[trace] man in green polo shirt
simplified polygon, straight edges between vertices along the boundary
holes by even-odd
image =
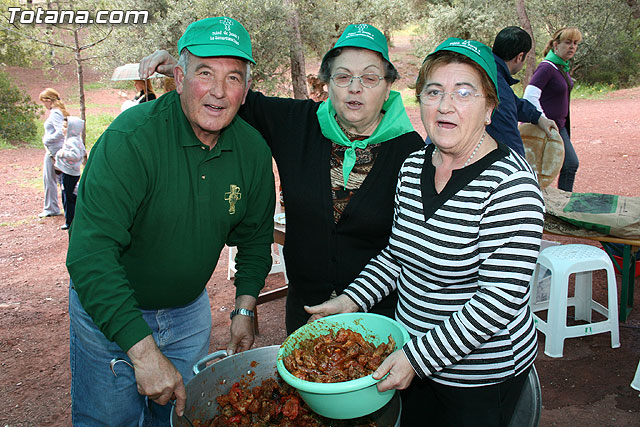
[[[176,91],[130,109],[119,115],[94,145],[79,188],[76,216],[71,230],[67,264],[72,281],[69,304],[72,414],[73,426],[120,425],[169,425],[170,399],[175,399],[177,415],[183,414],[186,395],[184,385],[192,376],[191,367],[208,352],[211,316],[206,287],[224,245],[237,246],[236,307],[231,316],[231,338],[227,348],[230,353],[249,349],[254,342],[252,312],[270,266],[275,196],[270,152],[260,134],[236,115],[250,87],[251,42],[248,33],[236,20],[220,16],[191,23],[177,44],[181,57],[175,69]],[[113,365],[114,376],[108,364],[115,357],[131,362],[133,369],[122,363]]]

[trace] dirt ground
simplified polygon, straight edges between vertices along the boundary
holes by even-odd
[[[68,240],[67,233],[59,229],[64,221],[62,217],[40,219],[36,216],[42,210],[42,149],[20,148],[0,151],[0,182],[4,182],[0,204],[0,377],[0,426],[70,426],[69,365],[68,349],[69,327],[67,307],[68,277],[64,264]],[[620,324],[621,348],[611,349],[609,333],[565,341],[564,358],[553,359],[544,355],[544,335],[539,335],[540,349],[536,364],[542,386],[543,406],[540,426],[640,426],[640,394],[629,387],[640,357],[640,292],[636,291],[634,308],[627,322]],[[615,92],[600,100],[576,100],[572,102],[573,139],[580,163],[574,191],[640,196],[640,88]],[[211,350],[223,348],[228,338],[228,313],[233,307],[233,285],[227,278],[227,254],[224,250],[208,286],[213,318]],[[260,306],[260,333],[254,346],[280,344],[284,339],[284,298]],[[74,77],[55,81],[41,71],[10,69],[35,100],[40,90],[49,84],[59,88],[64,97],[73,95]],[[116,114],[124,97],[116,90],[107,89],[88,93],[89,101],[103,110]],[[281,286],[285,280],[280,272],[268,278],[267,289]],[[597,275],[593,294],[600,300],[604,299],[603,279]],[[424,134],[416,109],[410,109],[410,115],[415,127]],[[550,238],[565,243],[579,240]],[[133,89],[124,95],[133,96]]]

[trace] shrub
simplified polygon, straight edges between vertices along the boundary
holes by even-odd
[[[88,152],[90,150],[97,140],[108,127],[115,117],[110,114],[101,113],[103,114],[88,114],[86,124],[86,137],[85,146]]]
[[[36,136],[37,130],[37,126],[36,121],[40,112],[40,107],[32,102],[29,96],[11,83],[8,74],[0,71],[0,140],[3,140],[10,144],[14,144],[20,142],[27,142]]]

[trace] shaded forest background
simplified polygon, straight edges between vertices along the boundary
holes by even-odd
[[[553,32],[562,26],[578,26],[585,36],[572,63],[571,75],[582,85],[599,85],[612,89],[640,86],[640,6],[637,0],[513,0],[502,2],[483,0],[184,0],[178,1],[159,0],[0,0],[0,97],[4,104],[29,104],[18,92],[2,99],[2,93],[14,84],[2,70],[2,65],[42,67],[53,71],[69,63],[75,64],[78,78],[77,97],[81,117],[86,120],[84,72],[87,67],[103,72],[106,80],[114,68],[125,63],[138,62],[141,58],[157,49],[165,49],[175,55],[177,41],[189,23],[206,17],[224,15],[233,17],[242,23],[252,35],[254,56],[258,64],[253,70],[254,87],[268,94],[308,98],[307,73],[309,59],[317,61],[335,42],[345,27],[351,23],[370,23],[383,30],[392,44],[394,33],[410,34],[415,58],[412,64],[417,70],[425,55],[447,37],[472,38],[491,45],[496,33],[505,26],[518,25],[528,30],[534,38],[534,53],[529,55],[527,66],[518,76],[525,85],[540,59],[543,49]],[[32,24],[10,23],[9,7],[18,7],[22,10],[86,10],[93,14],[100,10],[144,10],[149,12],[148,23],[112,25]],[[37,128],[27,123],[34,115],[32,107],[24,110],[24,121],[11,112],[12,120],[2,120],[10,112],[0,106],[0,140],[3,136],[1,129],[9,123],[20,128]],[[19,136],[18,140],[33,137],[27,133]]]

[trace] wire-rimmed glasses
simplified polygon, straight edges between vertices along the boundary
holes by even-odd
[[[362,86],[366,88],[374,88],[378,86],[381,80],[385,78],[373,73],[368,73],[358,76],[354,76],[350,74],[346,73],[336,73],[330,77],[336,86],[341,87],[346,87],[350,86],[354,79],[359,79]]]
[[[436,88],[431,88],[425,89],[418,97],[421,104],[429,106],[440,104],[445,95],[449,95],[455,104],[460,105],[470,104],[483,95],[478,93],[474,88],[462,87],[450,92],[446,92]]]

